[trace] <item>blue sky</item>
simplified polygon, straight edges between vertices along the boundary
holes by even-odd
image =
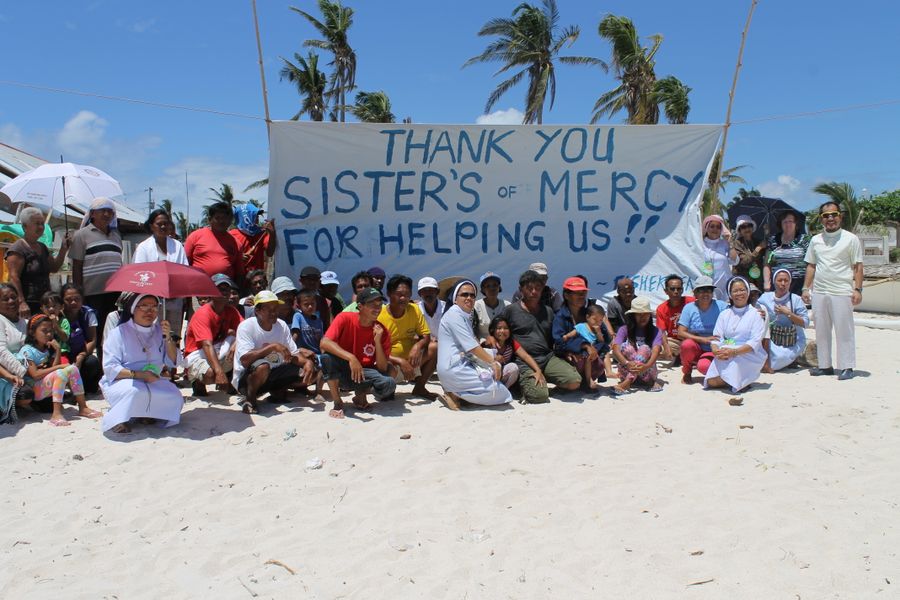
[[[0,8],[2,80],[199,107],[262,117],[263,111],[250,0],[126,2],[96,0],[5,3]],[[183,210],[187,170],[192,217],[196,219],[210,187],[229,182],[240,192],[250,182],[266,175],[269,156],[263,121],[168,109],[36,90],[0,83],[0,140],[53,161],[60,157],[101,167],[120,180],[130,203],[145,203],[149,186],[157,200],[168,197]],[[900,5],[881,1],[761,1],[753,18],[732,116],[735,121],[900,99],[896,62],[900,55]],[[474,123],[483,113],[485,100],[497,82],[492,65],[460,66],[483,49],[488,40],[475,34],[490,17],[509,16],[518,1],[349,0],[357,15],[349,38],[358,53],[358,89],[387,91],[398,119],[408,116],[418,123]],[[880,107],[800,118],[733,125],[729,138],[725,166],[746,165],[740,172],[752,186],[806,208],[820,201],[809,189],[819,181],[849,181],[860,194],[900,188],[900,103]],[[676,3],[653,0],[593,2],[558,0],[562,25],[578,24],[582,37],[565,53],[610,59],[610,47],[597,36],[597,24],[606,13],[630,16],[642,36],[664,35],[656,66],[657,76],[675,75],[692,88],[690,123],[723,123],[736,56],[750,0],[700,0]],[[297,111],[299,99],[293,86],[278,79],[282,57],[305,51],[302,40],[316,36],[313,29],[283,1],[257,1],[272,119],[287,119]],[[560,65],[556,103],[544,123],[586,123],[597,96],[615,86],[614,78],[598,69]],[[494,121],[514,117],[523,108],[524,86],[512,89],[495,107]],[[293,4],[315,14],[314,0],[294,0]]]

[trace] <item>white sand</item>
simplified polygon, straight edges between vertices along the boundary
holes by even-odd
[[[190,401],[180,426],[167,430],[138,426],[131,436],[101,436],[98,422],[80,420],[67,430],[48,427],[44,416],[28,415],[19,425],[0,427],[4,483],[0,495],[0,597],[5,598],[639,598],[900,598],[900,359],[897,332],[857,328],[859,377],[847,383],[800,373],[764,375],[739,408],[728,405],[729,395],[680,384],[675,371],[664,374],[671,385],[661,394],[642,392],[622,398],[555,398],[547,405],[449,412],[438,403],[399,400],[371,414],[336,422],[318,405],[297,402],[250,417],[221,402]],[[325,461],[320,470],[304,469],[314,456]]]

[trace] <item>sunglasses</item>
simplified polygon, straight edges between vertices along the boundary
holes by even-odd
[[[824,212],[826,213],[821,213],[820,217],[824,219],[827,218],[835,218],[839,217],[841,213],[839,212]]]
[[[667,290],[673,292],[682,292],[684,288],[682,287],[668,287]]]
[[[460,292],[457,297],[461,297],[465,299],[475,298],[476,297],[476,293],[468,292]]]

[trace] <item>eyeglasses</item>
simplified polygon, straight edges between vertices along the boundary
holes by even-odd
[[[667,290],[671,292],[682,292],[684,288],[682,287],[668,287]]]
[[[465,299],[475,298],[476,297],[476,293],[468,292],[460,292],[457,297],[461,297]]]
[[[140,305],[136,307],[136,310],[139,310],[147,312],[157,311],[158,309],[158,305]]]
[[[820,214],[821,218],[825,219],[828,218],[835,218],[839,217],[841,213],[836,211],[834,212],[828,212],[822,213]]]

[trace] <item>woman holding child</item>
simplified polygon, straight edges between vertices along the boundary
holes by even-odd
[[[563,305],[554,317],[552,331],[555,346],[554,353],[570,361],[582,375],[582,387],[592,390],[598,389],[597,381],[606,382],[604,358],[609,351],[609,344],[612,339],[607,323],[604,309],[599,304],[587,304],[588,286],[580,276],[574,276],[566,279],[563,286]]]
[[[512,397],[508,389],[498,381],[502,374],[502,365],[490,352],[481,347],[473,332],[472,314],[474,309],[476,294],[476,286],[471,280],[461,280],[449,295],[453,304],[442,317],[438,333],[438,344],[437,373],[445,392],[444,401],[450,409],[458,409],[460,399],[474,404],[487,405],[497,405],[511,402]]]

